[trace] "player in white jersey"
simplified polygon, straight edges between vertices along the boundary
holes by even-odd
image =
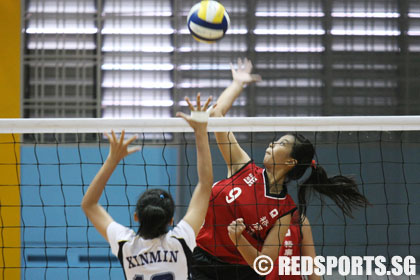
[[[207,108],[211,99],[210,97],[201,109],[200,97],[198,93],[197,98],[197,108],[193,107],[190,101],[186,98],[187,102],[193,113],[191,117],[179,112],[177,116],[184,118],[194,130],[196,139],[198,183],[193,194],[186,214],[173,230],[168,230],[169,225],[173,223],[174,203],[171,196],[166,192],[158,189],[146,191],[139,199],[137,203],[134,218],[140,225],[137,233],[130,229],[115,222],[102,206],[98,202],[108,180],[122,158],[139,150],[139,148],[128,148],[129,144],[136,140],[135,136],[124,142],[124,130],[118,140],[113,131],[111,136],[106,134],[110,142],[110,152],[107,159],[90,185],[82,201],[82,208],[89,219],[101,235],[109,242],[113,254],[117,256],[124,270],[126,279],[135,280],[165,280],[180,279],[184,280],[190,277],[190,264],[191,252],[196,245],[195,238],[204,220],[213,182],[212,164],[207,132]]]

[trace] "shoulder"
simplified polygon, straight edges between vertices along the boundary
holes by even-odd
[[[117,255],[118,251],[118,244],[122,241],[127,241],[131,240],[136,236],[135,232],[131,229],[120,224],[114,221],[108,225],[107,229],[107,233],[108,241],[111,247],[112,252],[116,255]]]
[[[108,225],[107,229],[107,233],[108,239],[110,243],[113,242],[127,241],[134,237],[135,237],[135,232],[131,229],[120,224],[114,221]]]
[[[166,235],[171,238],[174,237],[179,239],[180,238],[184,239],[187,244],[190,248],[192,250],[196,247],[196,243],[194,230],[193,229],[186,221],[182,220],[174,227],[175,228]]]

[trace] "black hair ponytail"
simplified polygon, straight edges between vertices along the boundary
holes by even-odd
[[[173,217],[174,211],[174,203],[172,197],[167,192],[157,189],[147,191],[141,196],[137,202],[136,208],[136,212],[140,223],[138,234],[142,237],[146,239],[152,239],[160,236],[168,232],[168,225]]]
[[[309,199],[309,195],[314,191],[327,196],[333,200],[346,216],[352,217],[352,210],[355,208],[368,206],[369,204],[368,200],[358,191],[357,184],[353,179],[340,175],[329,178],[325,170],[321,166],[311,163],[315,155],[315,150],[311,142],[302,135],[300,134],[288,134],[294,136],[295,140],[291,153],[291,157],[297,160],[298,164],[286,175],[286,182],[293,180],[297,180],[303,176],[309,166],[312,169],[309,177],[303,183],[298,186],[298,191],[299,211],[302,216],[306,216],[307,200]]]
[[[326,171],[320,166],[311,166],[312,171],[309,177],[302,184],[298,186],[298,190],[299,212],[305,217],[307,205],[307,200],[312,191],[315,191],[332,199],[335,203],[342,211],[346,215],[353,218],[352,209],[360,207],[364,207],[369,204],[368,200],[358,190],[357,183],[351,178],[340,175],[328,177]]]

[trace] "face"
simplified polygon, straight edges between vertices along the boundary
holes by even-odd
[[[296,160],[290,157],[295,140],[294,136],[290,135],[285,135],[276,141],[269,144],[264,157],[264,165],[266,169],[273,172],[273,171],[277,172],[281,170],[284,171],[289,171],[296,164]]]

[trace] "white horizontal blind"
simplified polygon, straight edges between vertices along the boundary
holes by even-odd
[[[263,78],[262,82],[245,90],[230,112],[230,116],[307,116],[330,115],[392,115],[420,113],[419,105],[420,71],[420,3],[414,0],[395,1],[391,0],[355,0],[347,1],[295,0],[221,1],[229,12],[232,24],[225,38],[216,44],[204,44],[194,41],[187,30],[186,17],[189,10],[198,0],[179,1],[161,0],[34,0],[25,2],[24,79],[24,109],[26,117],[110,117],[114,118],[171,117],[176,111],[187,109],[183,99],[185,95],[192,97],[199,91],[205,96],[218,95],[231,81],[229,62],[235,62],[238,57],[249,57]]]
[[[24,75],[22,88],[24,95],[23,101],[24,117],[97,117],[98,99],[98,92],[95,84],[97,59],[96,55],[97,51],[96,38],[98,31],[96,22],[97,12],[94,0],[32,0],[21,2],[25,3],[24,24],[25,29],[23,63]]]

